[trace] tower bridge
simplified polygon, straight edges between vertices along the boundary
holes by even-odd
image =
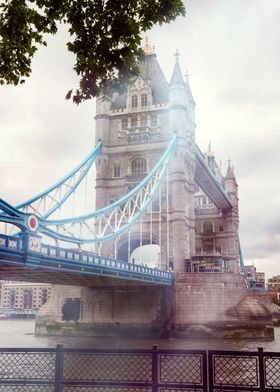
[[[55,330],[74,330],[63,315],[64,304],[79,306],[80,319],[75,332],[95,334],[127,334],[147,336],[172,333],[187,336],[193,325],[208,326],[218,322],[233,324],[241,322],[235,311],[247,295],[244,278],[240,271],[240,249],[238,237],[238,188],[232,166],[228,166],[227,173],[223,175],[210,148],[206,154],[202,154],[195,142],[195,104],[188,80],[183,78],[177,56],[170,84],[166,80],[153,49],[146,44],[144,61],[140,64],[140,74],[123,95],[115,94],[110,101],[101,97],[97,99],[95,123],[96,147],[75,169],[47,190],[15,207],[0,199],[0,221],[3,227],[0,233],[0,279],[46,282],[55,284],[51,301],[43,306],[37,319],[37,331],[42,334]],[[63,217],[63,208],[71,201],[89,175],[94,164],[96,169],[95,190],[95,209],[81,214],[69,214]],[[142,252],[142,259],[135,260],[133,251],[146,245],[157,245],[158,253],[150,265],[147,259],[150,250]]]

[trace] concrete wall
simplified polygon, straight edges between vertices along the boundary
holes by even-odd
[[[51,301],[43,307],[38,314],[36,320],[36,334],[67,334],[71,333],[75,334],[97,336],[102,336],[106,335],[111,336],[117,335],[132,336],[144,336],[148,337],[157,336],[165,336],[165,331],[166,325],[170,323],[172,304],[173,299],[172,292],[172,288],[164,287],[147,286],[131,287],[107,287],[95,289],[69,286],[55,286],[53,290],[53,295]],[[76,321],[69,321],[63,320],[62,307],[69,298],[73,299],[80,298],[81,308],[80,319]]]
[[[179,337],[234,337],[242,337],[246,338],[251,337],[264,337],[273,335],[273,330],[271,326],[272,317],[270,312],[268,295],[265,293],[252,293],[247,291],[245,283],[244,276],[240,275],[220,273],[178,273],[176,276],[175,295],[176,309],[175,307],[173,335]]]
[[[141,286],[130,287],[126,286],[112,287],[86,288],[70,286],[54,286],[51,301],[41,308],[36,319],[36,334],[75,334],[93,336],[159,337],[214,337],[253,338],[269,337],[273,335],[270,301],[266,293],[247,292],[244,277],[240,275],[217,273],[177,273],[175,287]],[[62,309],[67,300],[80,299],[80,318],[76,321],[63,320]]]

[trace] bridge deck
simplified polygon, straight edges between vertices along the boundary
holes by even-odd
[[[27,236],[24,241],[18,237],[0,235],[0,279],[16,280],[70,285],[87,286],[94,287],[92,286],[145,285],[150,284],[169,285],[173,285],[173,274],[169,272],[127,262],[102,257],[92,253],[57,247],[45,244],[36,247],[36,251],[30,249],[30,240],[32,236]]]
[[[195,154],[196,158],[195,181],[198,185],[206,194],[219,209],[224,210],[232,208],[232,204],[229,197],[219,181],[215,176],[211,169],[207,164],[204,156],[197,146],[196,147]]]

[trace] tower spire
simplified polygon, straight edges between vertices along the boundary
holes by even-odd
[[[171,77],[170,86],[174,86],[181,85],[185,87],[186,86],[181,70],[179,63],[179,58],[180,54],[177,48],[176,51],[174,55],[175,57],[175,63],[172,75]]]

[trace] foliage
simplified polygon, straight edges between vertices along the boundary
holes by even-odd
[[[76,91],[70,90],[65,97],[71,99],[77,104],[84,100],[89,99],[101,93],[107,95],[116,90],[122,91],[130,78],[138,73],[137,62],[143,53],[140,46],[141,42],[141,34],[149,29],[155,24],[160,24],[172,21],[179,15],[185,15],[183,0],[4,0],[0,1],[0,84],[10,84],[17,85],[23,83],[31,73],[31,61],[39,45],[46,45],[45,33],[56,34],[59,23],[65,23],[68,27],[71,41],[67,43],[68,49],[75,55],[76,61],[74,68],[80,79],[80,86]]]

